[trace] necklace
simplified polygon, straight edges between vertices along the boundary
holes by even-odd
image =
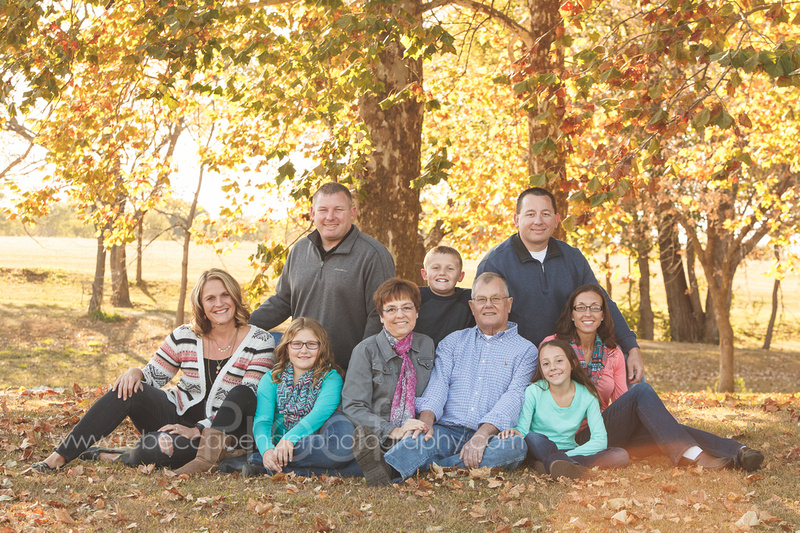
[[[213,360],[205,359],[206,363],[206,370],[208,375],[212,375],[216,376],[219,374],[223,364],[227,362],[229,358],[218,360]],[[212,367],[215,363],[216,368],[212,371]]]
[[[234,334],[230,342],[224,348],[220,347],[219,342],[214,336],[213,340],[216,345],[217,351],[222,352],[228,352],[233,346],[238,336],[239,327],[237,326],[234,332]]]

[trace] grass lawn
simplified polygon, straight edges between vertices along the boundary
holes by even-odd
[[[791,341],[766,352],[744,338],[736,354],[740,391],[729,395],[711,394],[718,370],[716,346],[658,342],[642,342],[648,379],[680,421],[732,438],[765,452],[764,468],[752,474],[731,470],[710,472],[697,468],[677,469],[661,456],[638,459],[624,471],[600,472],[593,481],[553,481],[526,468],[511,472],[487,471],[434,471],[389,488],[369,488],[359,479],[279,477],[242,480],[238,475],[211,474],[186,480],[145,466],[137,471],[114,465],[75,461],[66,472],[50,476],[33,475],[26,467],[48,455],[107,385],[127,368],[144,364],[171,329],[177,291],[173,277],[148,283],[147,294],[133,287],[134,310],[114,310],[109,321],[90,320],[85,314],[84,272],[13,266],[0,263],[0,532],[13,531],[397,531],[800,531],[800,355]],[[117,439],[135,438],[133,426],[126,422],[115,434]]]

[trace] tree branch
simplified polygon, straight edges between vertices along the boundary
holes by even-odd
[[[524,42],[527,47],[533,47],[535,43],[535,39],[529,30],[504,13],[491,6],[472,0],[432,0],[432,1],[421,5],[418,12],[421,13],[440,7],[448,5],[455,5],[473,11],[485,14],[510,31],[517,37]]]

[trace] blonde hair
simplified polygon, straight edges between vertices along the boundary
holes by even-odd
[[[321,379],[332,369],[338,371],[341,375],[343,373],[334,362],[334,354],[327,334],[319,322],[311,318],[300,317],[293,320],[287,328],[274,352],[275,362],[271,373],[272,381],[276,383],[280,382],[280,376],[290,363],[288,352],[289,344],[301,330],[306,329],[310,330],[320,343],[318,354],[313,371],[313,383],[316,384]]]
[[[459,251],[452,247],[441,245],[435,247],[428,251],[424,258],[423,263],[424,268],[427,270],[434,254],[438,254],[450,256],[458,262],[459,270],[463,270],[463,261]]]
[[[244,306],[241,289],[237,281],[228,273],[224,270],[217,268],[212,268],[203,272],[200,276],[190,295],[190,299],[192,304],[192,317],[191,324],[193,332],[198,336],[209,333],[213,327],[210,320],[205,314],[202,304],[202,295],[203,289],[206,283],[211,280],[218,280],[224,285],[226,290],[232,298],[235,306],[234,318],[237,327],[245,326],[248,322],[250,317],[250,311]]]

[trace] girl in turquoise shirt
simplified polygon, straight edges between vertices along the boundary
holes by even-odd
[[[275,351],[275,363],[271,375],[263,378],[258,387],[256,412],[254,418],[253,433],[260,456],[254,454],[249,463],[263,466],[267,473],[293,471],[304,474],[352,468],[359,472],[353,458],[349,437],[354,427],[341,413],[333,414],[341,400],[342,379],[335,366],[333,353],[326,332],[316,320],[301,317],[294,320],[287,329]],[[249,470],[250,475],[263,472]]]
[[[524,404],[516,427],[500,433],[499,438],[506,438],[512,435],[523,435],[528,448],[528,452],[537,462],[537,470],[549,474],[555,479],[562,476],[574,479],[589,477],[591,467],[626,467],[630,458],[623,448],[607,448],[607,436],[600,410],[596,388],[580,365],[580,361],[569,343],[562,340],[552,340],[541,344],[537,370],[525,393]],[[589,441],[579,446],[575,440],[575,435],[585,419],[587,421],[591,436]]]

